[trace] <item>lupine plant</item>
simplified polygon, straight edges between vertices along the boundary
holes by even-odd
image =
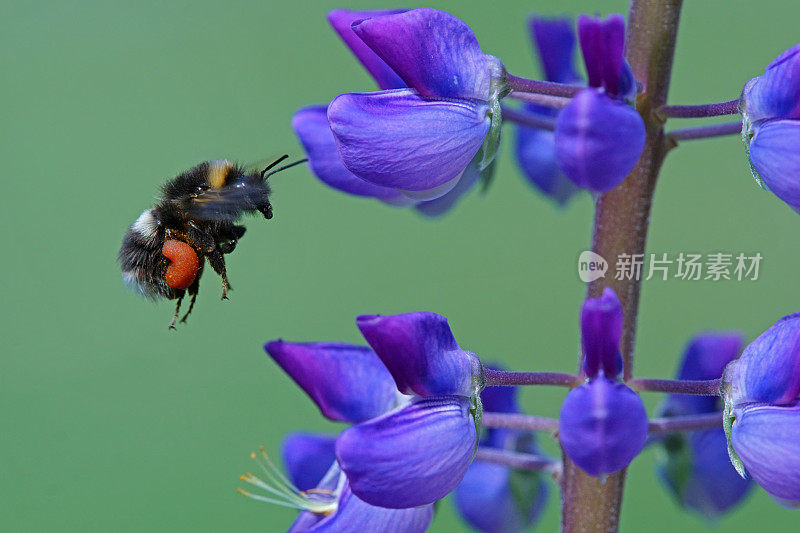
[[[640,278],[614,276],[590,281],[585,302],[576,302],[575,338],[582,344],[576,372],[509,371],[459,346],[445,318],[432,312],[358,316],[355,321],[364,344],[269,341],[264,347],[271,358],[301,387],[326,418],[344,424],[338,435],[293,434],[284,441],[285,476],[264,451],[252,454],[264,473],[241,478],[257,488],[244,495],[301,510],[290,531],[425,531],[433,518],[436,502],[449,494],[465,522],[480,532],[519,531],[533,525],[548,500],[550,478],[559,487],[563,531],[617,531],[626,468],[647,445],[658,448],[658,476],[681,507],[714,519],[742,501],[754,482],[783,507],[800,507],[800,314],[783,317],[740,352],[744,339],[732,332],[704,332],[692,338],[678,366],[676,379],[634,378],[634,347]],[[311,171],[325,184],[343,192],[415,210],[427,217],[441,216],[481,182],[485,191],[490,182],[503,126],[514,130],[517,163],[533,187],[560,205],[584,189],[596,200],[592,251],[603,257],[643,253],[655,183],[665,157],[683,141],[741,133],[753,177],[791,207],[800,212],[800,44],[789,49],[724,102],[696,105],[669,105],[667,99],[681,0],[633,0],[627,17],[530,18],[531,43],[547,80],[524,79],[507,71],[500,59],[484,52],[469,26],[451,14],[431,9],[368,11],[335,10],[327,15],[332,28],[375,80],[378,90],[340,94],[325,104],[306,107],[296,112],[292,126],[308,155]],[[523,413],[516,400],[517,386],[564,386],[567,390],[558,420]],[[672,119],[716,117],[734,114],[736,120],[675,130]],[[639,395],[644,392],[668,393],[657,412],[649,416]],[[538,447],[543,439],[556,439],[562,456],[550,457]],[[581,53],[585,76],[577,68],[576,51]]]

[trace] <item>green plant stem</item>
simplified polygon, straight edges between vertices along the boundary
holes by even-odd
[[[596,208],[592,250],[613,264],[619,255],[644,253],[653,194],[657,177],[665,156],[672,146],[664,132],[664,115],[657,113],[666,103],[682,0],[632,0],[629,12],[626,43],[627,57],[636,78],[644,87],[637,97],[636,108],[644,119],[647,135],[644,150],[635,168],[621,185],[598,198]],[[567,533],[588,532],[614,532],[618,530],[625,474],[624,470],[609,476],[603,481],[583,472],[565,456],[562,481],[562,530]],[[621,301],[625,317],[620,347],[623,358],[623,373],[626,381],[631,378],[640,283],[639,279],[618,279],[608,276],[589,285],[588,296],[597,297],[607,285],[613,288]]]

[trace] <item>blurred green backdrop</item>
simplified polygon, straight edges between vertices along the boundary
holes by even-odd
[[[293,521],[293,511],[251,502],[237,495],[238,474],[251,469],[248,453],[259,444],[276,453],[283,435],[292,430],[337,431],[260,349],[267,339],[360,341],[353,319],[358,314],[432,310],[447,316],[461,345],[514,368],[569,371],[575,367],[578,344],[577,313],[585,291],[575,272],[576,256],[589,245],[592,202],[585,196],[560,211],[531,190],[516,171],[507,134],[494,186],[486,197],[474,193],[443,219],[431,222],[407,211],[344,196],[320,184],[303,168],[274,178],[274,220],[250,219],[247,236],[229,260],[232,299],[220,303],[218,278],[207,272],[196,311],[187,327],[168,332],[172,303],[151,304],[125,292],[114,260],[123,231],[151,201],[162,181],[202,160],[225,157],[247,162],[279,153],[302,153],[289,126],[293,111],[304,104],[325,102],[340,92],[374,89],[370,80],[328,26],[324,14],[334,7],[389,7],[388,2],[4,2],[0,5],[0,139],[3,170],[2,359],[0,370],[0,525],[6,531],[283,530]],[[738,138],[688,142],[669,157],[660,181],[652,219],[649,252],[761,252],[764,258],[758,282],[645,282],[635,365],[638,375],[670,376],[687,336],[704,328],[739,328],[752,338],[781,316],[800,309],[796,280],[798,216],[752,182]],[[697,103],[734,98],[745,81],[798,39],[796,2],[687,2],[679,35],[671,102]],[[798,516],[778,507],[758,488],[741,508],[715,526],[680,512],[653,474],[654,453],[649,450],[630,467],[622,523],[623,531],[796,530]],[[467,3],[451,0],[434,3],[470,23],[485,51],[500,56],[514,74],[536,75],[524,21],[530,12],[562,13],[560,1]],[[553,416],[558,412],[562,390],[525,390],[522,396],[528,412]],[[440,506],[431,532],[461,531],[463,527],[447,502]],[[625,1],[569,3],[570,13],[627,11]],[[554,489],[539,530],[554,531],[560,516]],[[648,406],[655,406],[659,395],[647,395]]]

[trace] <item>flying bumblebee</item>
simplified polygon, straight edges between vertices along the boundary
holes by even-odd
[[[155,206],[144,211],[129,228],[124,236],[118,256],[124,283],[142,295],[152,299],[177,299],[174,315],[169,327],[174,330],[183,299],[187,293],[191,296],[190,306],[180,321],[184,323],[194,307],[199,288],[199,283],[206,259],[222,281],[222,299],[227,299],[227,293],[231,288],[227,278],[224,255],[232,252],[246,231],[244,226],[235,224],[243,214],[259,212],[267,219],[272,218],[272,207],[269,200],[270,190],[267,180],[271,175],[306,161],[300,160],[272,170],[289,156],[283,155],[261,171],[250,171],[226,160],[205,161],[162,185],[162,193]]]

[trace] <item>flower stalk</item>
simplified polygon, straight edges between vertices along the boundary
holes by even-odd
[[[663,127],[664,117],[657,112],[666,104],[682,0],[633,0],[630,5],[626,41],[627,59],[637,80],[642,82],[644,90],[637,95],[636,108],[644,119],[646,130],[646,142],[638,163],[623,183],[597,200],[592,250],[612,262],[621,254],[644,253],[651,205],[657,176],[670,144]],[[625,474],[624,470],[609,476],[604,481],[586,474],[565,457],[562,484],[562,530],[566,533],[586,531],[617,532]],[[626,381],[632,377],[634,343],[640,286],[640,280],[602,278],[589,285],[589,296],[599,297],[605,287],[610,286],[620,298],[625,316],[620,348],[623,358],[623,376]],[[584,364],[581,357],[579,368]]]
[[[689,140],[709,138],[731,135],[737,135],[741,134],[742,128],[742,121],[730,122],[705,126],[700,126],[669,131],[668,136],[675,140]]]
[[[665,117],[670,118],[702,118],[737,114],[739,111],[739,98],[732,100],[708,104],[696,105],[667,105],[663,106],[659,109],[659,113]]]
[[[631,380],[627,383],[631,388],[638,391],[661,392],[673,394],[679,394],[709,396],[718,396],[720,392],[721,379],[707,380],[675,380],[661,379],[637,378]]]
[[[702,414],[660,418],[651,419],[649,423],[649,432],[652,434],[664,434],[718,428],[723,428],[723,421],[722,412],[714,412]]]
[[[515,469],[556,474],[560,471],[560,463],[546,456],[530,454],[485,447],[479,447],[476,453],[475,460],[483,461],[507,466]]]
[[[578,376],[566,373],[550,372],[516,372],[504,371],[486,368],[484,371],[484,378],[487,386],[505,386],[528,385],[548,385],[573,387],[579,385],[582,381]]]
[[[554,433],[558,430],[558,420],[551,418],[513,413],[505,413],[485,412],[482,414],[481,425],[488,428],[498,428],[531,431],[544,431]]]
[[[585,87],[542,80],[535,80],[519,77],[506,73],[506,82],[513,93],[529,93],[560,97],[571,97]]]
[[[540,116],[507,107],[502,107],[502,119],[521,125],[549,131],[554,131],[556,121],[553,117]]]

